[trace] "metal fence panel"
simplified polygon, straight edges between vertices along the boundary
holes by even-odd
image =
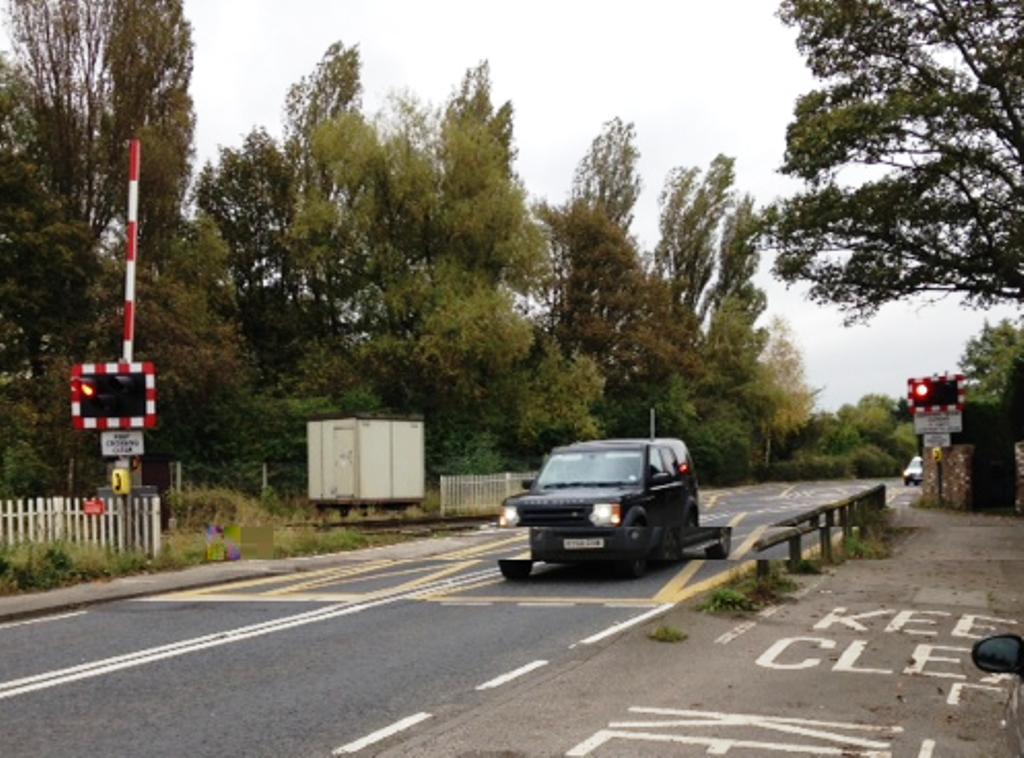
[[[445,476],[440,476],[441,508],[441,516],[464,515],[497,515],[501,503],[510,496],[523,492],[521,482],[525,479],[533,479],[538,472],[503,472],[498,474]]]

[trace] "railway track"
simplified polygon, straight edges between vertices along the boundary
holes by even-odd
[[[419,534],[463,530],[496,522],[498,516],[462,516],[458,517],[403,518],[399,517],[373,519],[345,520],[336,522],[310,521],[288,523],[288,527],[310,527],[323,531],[335,529],[350,529],[369,534],[398,533],[405,532]]]

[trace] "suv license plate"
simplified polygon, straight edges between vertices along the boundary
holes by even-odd
[[[580,539],[566,538],[563,542],[563,546],[565,550],[580,549],[600,549],[604,547],[604,538],[586,538]]]

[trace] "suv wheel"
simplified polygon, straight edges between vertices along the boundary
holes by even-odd
[[[502,574],[507,580],[516,581],[524,581],[530,576],[532,569],[532,562],[528,560],[508,560],[506,561],[499,561],[499,567]]]
[[[630,579],[637,579],[643,576],[646,571],[647,563],[646,558],[636,558],[638,559],[628,560],[618,562],[617,567],[618,572],[622,577]]]

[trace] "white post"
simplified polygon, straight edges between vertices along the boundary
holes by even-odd
[[[268,465],[265,461],[262,464],[262,472],[261,493],[265,493],[268,488]]]
[[[106,509],[104,509],[104,514],[94,517],[100,537],[100,544],[104,549],[108,549],[110,545],[110,535],[108,527]]]
[[[180,493],[182,489],[182,466],[181,461],[176,461],[175,490]]]
[[[141,500],[136,497],[132,503],[132,516],[134,540],[133,548],[137,550],[144,549],[143,539],[141,527]]]
[[[161,550],[161,501],[158,496],[151,499],[152,506],[151,515],[152,523],[152,557],[157,559]]]
[[[64,516],[64,497],[58,497],[54,499],[54,524],[55,530],[54,535],[56,540],[60,541],[64,541],[64,533],[65,533],[63,520]]]
[[[125,547],[125,536],[127,524],[125,498],[122,496],[117,496],[112,499],[112,508],[115,503],[118,510],[118,522],[117,543],[118,551],[123,552]]]

